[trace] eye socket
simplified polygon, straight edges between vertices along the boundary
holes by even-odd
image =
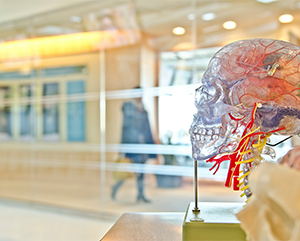
[[[195,90],[195,102],[198,103],[207,102],[213,99],[214,93],[215,92],[213,87],[211,88],[206,87],[208,86],[202,85],[200,87]]]

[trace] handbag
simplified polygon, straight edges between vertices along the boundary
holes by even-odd
[[[126,172],[119,170],[115,170],[114,172],[113,170],[113,175],[114,179],[118,181],[123,180],[130,178],[134,176],[134,173],[132,172]],[[127,157],[121,157],[117,159],[116,163],[132,163],[131,159]]]

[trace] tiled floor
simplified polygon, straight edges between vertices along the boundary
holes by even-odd
[[[112,221],[78,215],[62,213],[45,209],[38,208],[33,205],[24,204],[15,202],[4,201],[0,201],[0,240],[3,241],[91,241],[100,240],[107,230],[115,223]]]
[[[125,212],[185,212],[189,202],[193,201],[193,185],[191,180],[186,180],[179,188],[159,188],[154,179],[153,175],[147,175],[146,181],[146,189],[147,197],[151,199],[151,203],[136,203],[136,179],[127,180],[119,191],[116,200],[112,200],[110,194],[110,188],[113,182],[107,183],[105,194],[105,207],[102,204],[99,181],[91,182],[84,182],[84,178],[60,181],[56,178],[48,179],[44,178],[34,182],[34,188],[30,188],[30,180],[23,178],[2,178],[0,184],[0,216],[0,241],[89,241],[100,240],[118,218],[121,215]],[[220,182],[201,181],[199,187],[199,201],[238,201],[243,202],[238,193],[224,187],[224,184]],[[43,204],[31,203],[27,200],[34,200]],[[101,211],[105,210],[106,216],[102,215]]]

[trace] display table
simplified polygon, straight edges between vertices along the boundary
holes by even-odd
[[[186,213],[180,212],[175,213],[171,212],[156,212],[128,213],[124,213],[108,232],[101,240],[106,241],[138,241],[140,240],[145,241],[149,240],[179,241],[183,240],[186,241],[197,240],[201,241],[214,240],[247,240],[244,232],[240,227],[239,222],[235,216],[236,211],[240,210],[245,203],[213,202],[199,202],[200,213],[193,213],[192,210],[194,206],[194,202],[190,204]],[[202,219],[202,221],[193,220],[198,217]]]
[[[149,213],[145,212],[143,213],[124,213],[101,240],[106,241],[140,241],[138,240],[145,241],[161,240],[168,241],[182,241],[182,226],[185,214],[184,212],[180,213],[171,213],[165,212]]]

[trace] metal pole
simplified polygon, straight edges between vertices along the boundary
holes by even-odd
[[[106,79],[105,66],[105,51],[106,50],[102,49],[99,51],[100,63],[100,116],[100,176],[101,174],[100,181],[101,184],[100,189],[101,189],[100,194],[101,211],[105,212],[105,202],[106,194],[105,190],[106,186],[106,100],[105,83]]]
[[[192,29],[191,40],[193,44],[194,51],[193,56],[193,70],[192,68],[193,76],[193,83],[196,83],[196,81],[198,77],[197,72],[196,59],[197,39],[197,29],[196,10],[196,2],[195,0],[191,0],[191,11],[193,15],[192,24]],[[200,212],[200,210],[198,207],[198,183],[197,166],[197,162],[198,161],[194,160],[194,188],[195,202],[195,206],[193,210],[193,212]]]
[[[195,208],[194,206],[193,212],[200,212],[200,209],[198,207],[198,181],[197,166],[197,161],[194,161],[194,186],[195,202]]]

